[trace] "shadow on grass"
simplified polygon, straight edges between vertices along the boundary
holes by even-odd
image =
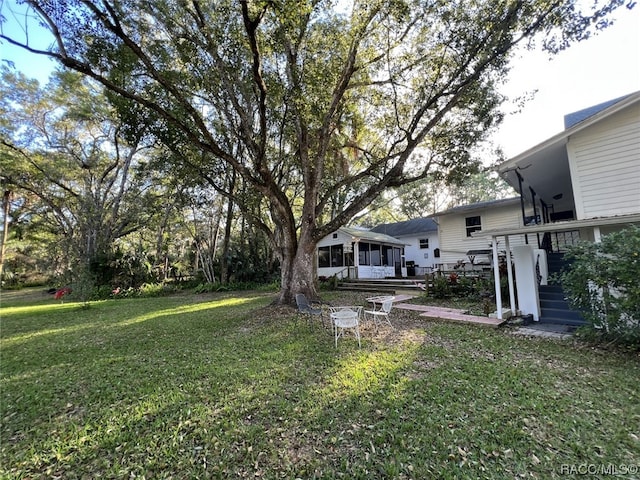
[[[129,314],[122,315],[122,311],[138,302],[149,302],[153,299],[140,299],[100,301],[92,302],[89,308],[85,308],[82,303],[72,303],[30,306],[8,307],[2,310],[3,324],[3,333],[2,338],[5,348],[14,344],[36,339],[43,336],[76,333],[87,330],[124,327],[143,322],[208,310],[239,305],[251,302],[251,298],[228,299],[208,301],[155,310],[130,317]],[[57,328],[43,329],[43,325],[60,324],[64,325]]]
[[[271,478],[514,478],[532,473],[548,479],[562,462],[583,461],[596,453],[601,462],[631,462],[640,457],[627,423],[638,419],[638,391],[627,381],[640,378],[639,369],[608,358],[594,358],[593,352],[572,351],[561,345],[507,338],[503,332],[414,320],[398,321],[396,331],[366,332],[361,350],[352,338],[342,339],[336,350],[330,332],[298,318],[291,309],[258,309],[270,300],[264,297],[211,308],[183,299],[115,302],[102,324],[88,310],[86,319],[98,328],[63,331],[14,345],[7,356],[3,348],[2,390],[1,472],[8,477],[123,478],[132,476],[190,478],[266,477]],[[79,319],[65,318],[72,327]]]

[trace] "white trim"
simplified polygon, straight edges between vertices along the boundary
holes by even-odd
[[[509,290],[510,304],[510,308],[512,313],[516,314],[516,310],[515,293],[513,273],[512,269],[511,252],[509,238],[509,236],[505,236],[506,263],[507,261],[507,274]]]
[[[533,225],[525,227],[516,227],[481,231],[476,235],[472,234],[475,238],[482,237],[496,237],[500,236],[530,234],[559,231],[580,229],[581,228],[586,228],[640,223],[640,213],[637,214],[623,215],[612,217],[603,217],[588,219],[558,222],[545,224]]]
[[[578,170],[575,149],[571,143],[571,139],[569,139],[566,150],[567,154],[567,158],[570,175],[570,179],[573,196],[573,202],[575,210],[575,218],[580,220],[585,218],[585,213],[583,201],[581,181],[579,182],[580,177]]]
[[[498,173],[502,173],[516,166],[518,162],[544,150],[550,147],[561,143],[566,144],[570,136],[585,129],[590,126],[610,116],[639,101],[640,101],[640,92],[635,92],[622,100],[612,105],[581,121],[569,128],[553,136],[547,140],[504,162],[497,168]]]

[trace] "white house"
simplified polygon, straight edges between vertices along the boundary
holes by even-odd
[[[542,253],[562,251],[565,246],[580,240],[599,241],[601,236],[632,224],[640,225],[640,91],[567,115],[565,119],[565,130],[500,165],[497,172],[518,191],[523,199],[533,205],[535,222],[523,222],[517,227],[490,227],[476,233],[485,243],[491,242],[493,252],[505,247],[511,251],[515,262],[518,291],[518,306],[522,313],[533,315],[535,320],[540,317],[539,283],[536,261]],[[509,277],[511,309],[515,310],[514,280]],[[536,240],[524,245],[514,246],[523,235]],[[496,288],[497,305],[501,303],[500,292]]]
[[[319,277],[337,276],[339,278],[374,278],[407,277],[407,272],[405,263],[404,242],[391,236],[367,230],[347,227],[341,227],[339,230],[325,237],[318,243],[317,256]]]
[[[522,204],[520,196],[505,199],[489,201],[456,207],[434,214],[438,227],[438,231],[440,250],[440,265],[445,271],[463,263],[467,266],[471,264],[490,264],[491,250],[491,241],[482,236],[477,236],[481,231],[510,227],[521,227],[525,221],[530,221],[532,209]],[[526,240],[524,234],[512,239],[512,244],[524,244]],[[500,249],[505,250],[503,244]]]
[[[433,218],[425,217],[399,222],[382,224],[375,227],[370,231],[389,235],[400,240],[405,244],[404,250],[409,276],[417,275],[420,276],[432,271],[434,266],[440,263],[440,254],[438,234],[438,226]]]

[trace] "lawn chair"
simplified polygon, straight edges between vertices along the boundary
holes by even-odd
[[[359,328],[360,318],[362,310],[362,306],[344,306],[340,307],[330,307],[331,312],[330,316],[334,333],[335,343],[337,349],[338,338],[344,335],[347,330],[352,330],[358,342],[358,346],[361,347],[361,337]]]
[[[379,321],[386,321],[392,328],[393,326],[389,318],[389,315],[391,311],[393,304],[394,297],[388,297],[382,301],[380,310],[375,310],[375,302],[373,310],[364,310],[365,318],[370,317],[374,322],[376,330],[378,325]]]
[[[323,310],[320,306],[319,302],[309,302],[304,294],[296,294],[296,303],[298,308],[298,312],[308,315],[309,324],[311,324],[314,316],[319,316],[322,324],[324,326]]]

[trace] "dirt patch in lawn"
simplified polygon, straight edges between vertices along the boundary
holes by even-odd
[[[390,344],[415,343],[423,343],[425,338],[425,330],[429,325],[428,320],[420,316],[418,312],[394,308],[390,315],[391,326],[387,324],[383,324],[376,326],[370,321],[363,321],[360,326],[361,336],[376,343]],[[324,319],[324,327],[320,326],[319,317],[313,317],[311,320],[316,327],[326,329],[330,334],[329,311],[330,306],[343,306],[347,305],[362,306],[366,309],[371,309],[371,304],[367,302],[366,298],[376,295],[375,293],[357,292],[331,292],[323,302],[323,308],[327,310]],[[255,315],[245,327],[249,328],[260,323],[281,321],[284,317],[297,315],[296,307],[276,305],[268,305],[255,311]],[[306,315],[299,314],[298,322],[305,323],[309,321]]]

